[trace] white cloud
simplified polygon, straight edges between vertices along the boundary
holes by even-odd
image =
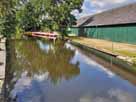
[[[91,1],[92,5],[97,6],[102,8],[106,6],[111,5],[111,4],[114,5],[125,3],[129,2],[127,1],[132,1],[130,0],[93,0]]]
[[[83,7],[82,5],[83,12],[79,14],[79,13],[76,12],[74,15],[78,18],[82,17],[83,16],[91,15],[97,13],[99,13],[106,10],[118,7],[129,4],[130,3],[136,2],[136,0],[84,0]]]
[[[91,0],[87,0],[88,1],[90,1],[91,5],[92,5],[92,7],[99,9],[109,9],[117,7],[131,3],[135,1],[136,1],[136,0],[92,0],[91,2]],[[85,2],[87,1],[85,0]]]
[[[74,10],[70,13],[77,17],[79,16],[79,14],[78,10]]]

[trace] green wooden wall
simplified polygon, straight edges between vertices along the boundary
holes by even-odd
[[[129,43],[136,44],[136,26],[126,26],[124,27],[99,27],[95,28],[97,27],[88,28],[84,28],[84,35],[85,33],[87,37],[95,38],[99,39],[112,40],[110,41],[120,42]]]
[[[73,27],[72,28],[68,28],[67,30],[67,34],[70,36],[78,36],[79,32],[79,28]]]
[[[121,42],[125,43],[136,44],[136,26],[112,26],[114,27],[110,26],[108,27],[88,27],[84,28],[84,35],[87,37],[99,39],[103,39],[112,41],[117,42]],[[75,33],[75,35],[81,35],[79,31],[80,28],[72,28],[71,31],[73,33]]]

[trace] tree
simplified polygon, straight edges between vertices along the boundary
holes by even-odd
[[[71,26],[71,25],[75,24],[76,19],[75,18],[71,13],[72,11],[76,9],[80,11],[81,13],[81,8],[83,0],[62,0],[64,1],[60,0],[50,0],[50,3],[49,0],[45,0],[49,2],[48,5],[46,3],[46,9],[45,11],[47,12],[48,18],[49,19],[51,23],[49,23],[53,26],[51,26],[52,28],[50,29],[58,30],[56,29],[60,30],[62,28],[66,28],[67,26]]]
[[[10,5],[11,1],[9,0],[1,0],[0,3],[0,14],[1,16],[7,12],[10,7]]]
[[[1,30],[0,28],[0,33],[7,37],[11,37],[12,34],[15,34],[16,20],[16,9],[15,11],[16,0],[1,0],[0,5],[0,26]]]
[[[3,17],[3,22],[1,26],[2,26],[2,28],[1,33],[6,37],[10,37],[15,34],[16,30],[16,24],[17,24],[16,20],[16,16],[14,11],[11,12],[5,15],[4,19]]]
[[[81,11],[81,8],[83,0],[2,0],[2,2],[0,2],[0,27],[3,29],[0,29],[1,33],[7,36],[14,34],[17,32],[24,31],[35,31],[44,30],[59,31],[63,33],[64,34],[67,27],[72,25],[75,24],[76,19],[75,18],[71,13],[73,10],[77,10]]]
[[[24,3],[25,5],[25,9],[22,15],[24,15],[25,18],[24,19],[23,17],[24,21],[22,19],[23,24],[27,24],[26,23],[31,21],[31,23],[33,23],[30,28],[35,28],[36,25],[37,26],[39,27],[37,28],[43,28],[45,25],[46,29],[47,27],[52,30],[60,30],[60,28],[64,28],[65,27],[70,26],[75,23],[76,19],[75,18],[71,13],[72,11],[76,9],[80,11],[82,10],[80,9],[82,5],[83,0],[29,0]],[[30,27],[26,26],[27,27],[29,28]],[[33,25],[35,24],[35,26]]]
[[[35,6],[30,2],[28,2],[25,6],[20,14],[20,25],[22,28],[23,29],[26,31],[34,31],[39,29],[40,27],[39,20],[40,22],[39,16],[39,12],[35,12]]]

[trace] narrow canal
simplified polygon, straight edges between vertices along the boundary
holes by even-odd
[[[8,44],[7,50],[8,50],[7,54],[7,58],[6,75],[4,86],[4,101],[7,102],[136,102],[136,81],[135,77],[130,75],[126,72],[118,71],[118,67],[105,62],[96,57],[92,54],[88,54],[85,52],[68,43],[61,42],[57,42],[54,44],[50,42],[38,40],[11,40],[13,41],[8,41],[7,46]]]

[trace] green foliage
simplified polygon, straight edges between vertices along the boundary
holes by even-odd
[[[134,60],[133,58],[133,63],[136,67],[136,58]]]
[[[52,25],[54,21],[57,26],[58,24],[58,28],[63,28],[69,26],[67,25],[71,25],[74,24],[76,19],[75,18],[71,13],[71,11],[76,9],[80,10],[80,8],[82,4],[82,1],[84,0],[64,0],[64,2],[62,2],[58,0],[59,3],[56,3],[56,5],[53,1],[55,0],[51,0],[50,2],[50,6],[47,8],[46,9],[48,13],[49,18],[50,18],[51,23]]]
[[[2,28],[1,32],[4,36],[8,37],[12,37],[12,34],[13,36],[16,32],[16,25],[17,21],[16,23],[16,17],[14,13],[16,12],[12,12],[10,13],[9,13],[6,15],[5,16],[3,19]]]
[[[0,16],[5,15],[9,10],[12,4],[11,0],[0,0]]]
[[[8,1],[2,0],[2,2],[0,4],[0,19],[5,22],[0,22],[0,32],[6,36],[10,36],[9,37],[16,33],[19,34],[20,32],[31,31],[37,31],[41,30],[46,31],[59,31],[63,34],[65,33],[65,29],[63,28],[67,28],[67,27],[72,25],[75,24],[76,19],[75,18],[71,13],[73,10],[77,10],[81,11],[80,7],[81,8],[83,0],[6,0]],[[3,5],[4,4],[6,5]]]
[[[16,0],[1,0],[0,3],[0,26],[1,30],[0,28],[0,34],[2,34],[7,37],[12,37],[10,36],[15,35],[16,29],[16,22],[17,24],[16,19],[16,9],[15,11]]]
[[[20,16],[19,21],[20,19],[20,25],[22,28],[23,29],[26,31],[31,31],[38,30],[36,29],[40,27],[39,18],[39,14],[38,13],[40,12],[36,12],[35,9],[34,4],[33,6],[31,2],[28,2],[25,6],[23,10],[22,11],[21,13],[20,11]]]

